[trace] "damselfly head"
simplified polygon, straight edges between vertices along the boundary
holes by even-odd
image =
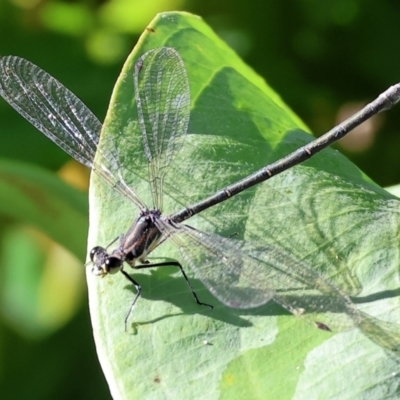
[[[91,250],[90,254],[90,258],[93,264],[92,271],[94,275],[103,277],[108,274],[114,274],[120,271],[122,267],[123,262],[121,258],[114,256],[110,256],[107,252],[105,248],[97,246]]]

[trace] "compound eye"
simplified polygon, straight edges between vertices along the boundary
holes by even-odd
[[[106,261],[105,262],[105,267],[108,273],[113,274],[120,271],[120,270],[122,266],[122,261],[120,258],[114,257],[108,257]]]
[[[94,247],[90,252],[90,258],[93,263],[94,261],[94,259],[97,254],[104,251],[104,249],[102,247],[98,246]]]

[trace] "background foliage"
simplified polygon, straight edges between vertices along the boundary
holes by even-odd
[[[346,112],[356,103],[369,100],[398,80],[398,44],[400,5],[389,1],[336,0],[328,3],[315,0],[255,2],[245,3],[234,0],[206,2],[197,0],[145,1],[57,1],[21,0],[10,2],[3,0],[0,4],[0,55],[12,54],[24,57],[44,68],[80,97],[102,121],[105,114],[112,89],[122,65],[141,32],[157,12],[176,9],[186,10],[201,15],[283,98],[315,133],[322,133],[336,123],[340,112]],[[0,331],[0,393],[15,398],[91,398],[109,398],[108,390],[96,359],[84,291],[82,262],[86,244],[82,241],[82,249],[75,252],[81,258],[74,263],[67,261],[58,287],[68,286],[73,292],[56,291],[51,295],[43,295],[54,287],[54,280],[42,276],[60,275],[61,255],[52,260],[53,269],[41,269],[52,245],[36,231],[25,225],[24,216],[18,217],[7,211],[1,217],[1,240],[0,269],[2,296]],[[348,143],[343,151],[372,178],[383,186],[398,183],[399,164],[396,150],[400,144],[398,133],[400,113],[396,109],[382,116],[355,141]],[[31,163],[56,171],[67,162],[67,156],[28,124],[5,103],[0,102],[0,157]],[[76,227],[80,235],[87,227],[82,224]],[[85,202],[79,210],[85,215]],[[77,192],[85,200],[86,194]],[[38,280],[41,288],[38,295]],[[48,308],[56,303],[55,309]]]

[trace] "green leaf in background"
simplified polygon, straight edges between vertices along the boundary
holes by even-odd
[[[395,354],[387,349],[399,344],[399,239],[399,201],[376,185],[337,151],[328,149],[307,162],[247,191],[188,220],[188,224],[204,231],[226,236],[237,234],[240,239],[255,241],[277,248],[319,272],[351,298],[360,314],[369,318],[352,321],[359,328],[336,333],[325,332],[303,322],[272,302],[263,307],[245,312],[228,308],[219,303],[194,276],[191,281],[201,301],[215,305],[212,312],[195,304],[181,275],[172,267],[134,273],[134,278],[143,286],[143,293],[124,333],[124,318],[134,297],[134,287],[120,274],[100,279],[87,271],[93,329],[99,358],[114,398],[280,398],[394,398],[399,395],[398,379],[399,365]],[[312,140],[305,127],[272,90],[223,43],[200,18],[185,13],[163,13],[155,18],[128,59],[116,84],[100,140],[120,140],[128,145],[118,149],[130,185],[147,204],[151,205],[150,190],[132,150],[141,146],[133,86],[133,67],[138,57],[152,48],[166,46],[175,48],[182,57],[189,77],[192,109],[188,137],[165,181],[164,214],[168,215],[223,188]],[[90,197],[90,218],[89,249],[96,245],[106,245],[126,231],[137,215],[139,210],[93,175]],[[167,242],[151,254],[150,260],[180,259],[179,253]]]
[[[39,339],[49,335],[62,326],[74,315],[80,305],[84,291],[81,275],[81,263],[77,258],[83,259],[85,237],[87,230],[87,202],[85,193],[71,187],[54,174],[32,165],[14,161],[0,160],[0,213],[19,222],[17,226],[6,225],[2,227],[1,270],[1,311],[10,325],[24,337]],[[49,237],[61,244],[64,248],[50,240]]]
[[[58,177],[43,169],[31,165],[13,161],[1,160],[0,165],[0,209],[1,213],[33,225],[65,247],[78,257],[82,258],[84,251],[82,241],[84,244],[87,227],[86,217],[87,213],[87,203],[84,193],[72,188]]]

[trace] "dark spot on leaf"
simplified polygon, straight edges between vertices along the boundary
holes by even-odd
[[[317,327],[317,328],[322,330],[331,332],[331,329],[326,325],[320,322],[316,321],[315,323]]]

